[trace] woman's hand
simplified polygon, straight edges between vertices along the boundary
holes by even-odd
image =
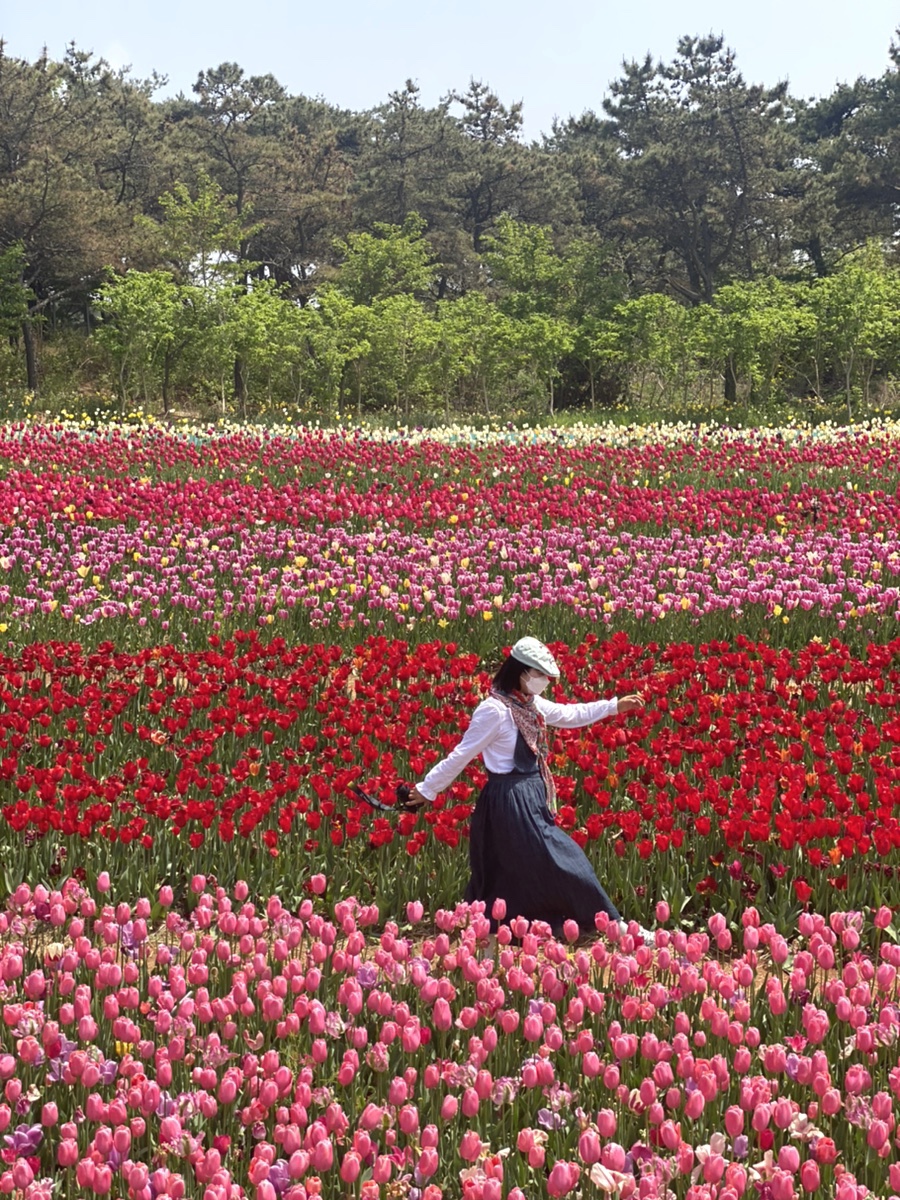
[[[422,795],[416,786],[410,788],[408,799],[405,804],[406,810],[417,811],[428,803],[427,798]]]
[[[642,710],[646,704],[641,694],[631,694],[626,696],[618,698],[617,707],[618,714],[626,714]]]

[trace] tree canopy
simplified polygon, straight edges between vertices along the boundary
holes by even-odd
[[[624,347],[641,345],[660,369],[639,305],[668,328],[670,301],[682,309],[710,309],[696,321],[695,352],[718,364],[727,396],[742,385],[769,394],[798,359],[796,338],[748,316],[764,293],[836,331],[852,271],[873,272],[872,295],[892,297],[900,206],[900,46],[888,47],[883,75],[842,84],[818,100],[794,98],[785,83],[748,83],[722,36],[681,37],[670,61],[627,61],[593,110],[557,123],[549,135],[528,143],[522,134],[523,99],[506,100],[477,78],[427,107],[415,82],[407,80],[371,111],[354,112],[319,98],[291,94],[271,75],[248,76],[237,62],[200,69],[190,95],[162,96],[164,76],[138,79],[71,45],[61,61],[16,59],[0,41],[0,323],[16,344],[28,388],[42,385],[41,347],[64,331],[90,336],[98,324],[119,323],[98,339],[118,389],[139,386],[145,396],[175,386],[177,362],[209,362],[214,329],[221,353],[236,354],[235,388],[242,391],[242,355],[253,358],[255,377],[298,397],[318,378],[336,395],[404,405],[413,393],[446,408],[454,398],[478,405],[497,383],[488,364],[448,363],[449,346],[459,343],[459,324],[446,305],[487,303],[509,360],[503,388],[528,375],[553,403],[597,398],[598,371],[621,390]],[[223,314],[241,295],[251,325],[291,304],[290,371],[275,370]],[[892,334],[887,316],[851,358],[836,349],[822,369],[848,395],[885,370]],[[340,311],[350,325],[328,349],[326,333]],[[767,344],[765,363],[747,358],[746,338]],[[154,313],[138,342],[134,327],[140,312]]]

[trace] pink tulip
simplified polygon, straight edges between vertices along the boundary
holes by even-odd
[[[452,1028],[453,1022],[453,1015],[448,1001],[442,997],[438,997],[435,1002],[432,1012],[432,1018],[435,1028],[442,1031],[446,1031]]]
[[[812,1193],[819,1189],[821,1182],[820,1172],[818,1164],[811,1159],[807,1159],[800,1167],[800,1182],[805,1191]],[[896,1191],[898,1185],[892,1182],[892,1186]]]
[[[355,1151],[349,1150],[343,1157],[340,1168],[340,1177],[344,1183],[351,1183],[355,1182],[359,1175],[361,1170],[361,1160],[359,1155]]]
[[[385,1114],[383,1109],[371,1102],[369,1102],[361,1114],[359,1120],[359,1124],[360,1128],[367,1131],[371,1131],[381,1126],[384,1120]]]
[[[598,1056],[594,1051],[587,1051],[582,1058],[582,1073],[588,1078],[595,1078],[602,1072],[602,1065]]]
[[[744,1114],[742,1109],[738,1105],[734,1105],[725,1110],[724,1121],[726,1131],[731,1139],[738,1136],[742,1133],[744,1126]]]
[[[601,1153],[601,1146],[597,1131],[589,1128],[584,1130],[579,1137],[578,1148],[580,1159],[587,1165],[591,1165],[600,1161]]]
[[[57,1149],[57,1161],[60,1167],[67,1168],[74,1166],[79,1158],[78,1142],[73,1138],[65,1137],[59,1143]]]
[[[596,1122],[600,1137],[606,1140],[610,1139],[615,1135],[617,1126],[617,1117],[614,1111],[608,1108],[599,1110]]]
[[[783,1145],[778,1152],[777,1163],[780,1170],[793,1174],[798,1171],[800,1164],[800,1158],[798,1149],[792,1145]]]
[[[873,920],[875,927],[881,930],[886,929],[890,926],[893,915],[892,910],[888,906],[882,905],[874,915]]]
[[[882,1120],[876,1119],[869,1125],[866,1138],[868,1146],[877,1151],[884,1147],[888,1141],[890,1134],[890,1129],[888,1123]]]
[[[473,1162],[477,1160],[481,1153],[481,1142],[477,1133],[473,1130],[466,1130],[462,1136],[460,1144],[459,1153],[463,1160],[469,1162]]]
[[[525,1019],[523,1027],[523,1035],[526,1041],[531,1042],[536,1042],[541,1040],[543,1036],[543,1023],[539,1014],[530,1013]]]
[[[670,1119],[662,1121],[660,1128],[660,1138],[664,1146],[671,1151],[677,1150],[681,1143],[681,1137],[680,1124],[677,1124]]]
[[[703,1165],[703,1178],[706,1183],[713,1184],[717,1184],[721,1179],[724,1174],[726,1165],[724,1158],[721,1154],[711,1153]]]
[[[795,1112],[794,1107],[788,1099],[781,1097],[775,1103],[773,1114],[773,1119],[776,1127],[783,1130],[788,1128],[791,1124],[794,1118]]]
[[[626,1153],[624,1148],[616,1142],[608,1142],[602,1147],[601,1158],[601,1163],[611,1170],[620,1172],[624,1170],[626,1159]]]
[[[260,1157],[254,1157],[251,1161],[248,1167],[248,1177],[250,1182],[256,1187],[269,1177],[270,1163]]]
[[[574,1163],[562,1160],[558,1160],[554,1165],[546,1182],[547,1191],[550,1196],[564,1196],[574,1189],[577,1184],[581,1169]]]
[[[827,1137],[819,1138],[816,1144],[816,1161],[822,1165],[829,1165],[834,1163],[838,1156],[838,1151],[833,1139]]]
[[[398,1116],[398,1125],[402,1132],[407,1136],[412,1136],[418,1131],[419,1125],[419,1116],[418,1111],[415,1105],[409,1104],[400,1109]]]
[[[693,1120],[697,1120],[703,1112],[705,1107],[705,1100],[701,1090],[697,1090],[689,1094],[685,1107],[685,1115]]]
[[[436,1147],[426,1147],[422,1149],[416,1164],[416,1169],[419,1175],[423,1179],[429,1179],[436,1173],[439,1167],[439,1157]]]
[[[309,1154],[303,1150],[297,1150],[291,1154],[288,1164],[288,1170],[290,1178],[296,1180],[302,1178],[308,1169],[310,1160]]]
[[[105,893],[109,891],[111,886],[111,881],[109,873],[105,871],[101,871],[98,875],[96,883],[97,889],[100,893]]]
[[[330,1138],[326,1137],[314,1145],[310,1153],[310,1162],[314,1170],[318,1172],[327,1172],[332,1168],[334,1157],[334,1148]]]

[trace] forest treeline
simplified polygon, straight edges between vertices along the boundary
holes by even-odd
[[[786,85],[747,84],[721,37],[682,37],[671,61],[626,62],[596,110],[559,122],[536,142],[522,139],[522,103],[505,103],[478,80],[429,108],[410,80],[373,111],[355,112],[286,90],[273,76],[247,76],[236,63],[201,71],[190,95],[163,98],[164,78],[139,79],[72,45],[62,61],[17,59],[0,48],[0,389],[109,395],[123,405],[221,404],[244,413],[271,402],[295,404],[304,414],[384,409],[452,415],[627,401],[842,396],[851,408],[900,371],[900,275],[896,245],[900,188],[900,45],[890,46],[883,76],[840,85],[822,99],[795,98]]]

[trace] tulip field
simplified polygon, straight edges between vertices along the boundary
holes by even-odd
[[[900,1197],[900,424],[748,430],[683,425],[411,430],[40,424],[0,426],[0,1195],[19,1200],[98,1196],[136,1200],[404,1200],[541,1200],[548,1196],[652,1200]],[[572,701],[641,692],[644,712],[550,735],[561,826],[582,845],[628,925],[563,930],[464,902],[469,818],[484,775],[477,761],[421,815],[373,809],[355,787],[391,805],[397,781],[415,782],[454,745],[509,644],[526,633],[548,642],[563,672],[553,696]]]

